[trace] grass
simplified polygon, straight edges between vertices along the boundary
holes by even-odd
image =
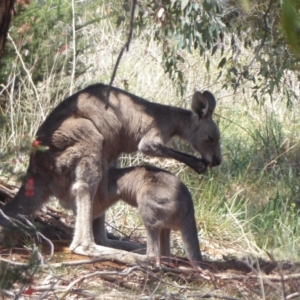
[[[281,94],[273,94],[273,101],[267,99],[261,106],[248,97],[252,91],[245,86],[245,94],[222,89],[222,77],[217,81],[218,71],[213,65],[208,73],[198,54],[186,54],[185,71],[187,90],[182,99],[176,95],[176,88],[162,71],[160,47],[149,39],[147,32],[142,32],[139,37],[132,40],[129,52],[124,54],[114,84],[142,97],[157,102],[189,108],[192,93],[196,89],[208,89],[215,94],[218,101],[215,118],[219,125],[221,132],[223,160],[222,165],[200,176],[181,164],[168,160],[163,160],[135,155],[123,155],[122,165],[135,165],[147,162],[168,169],[178,176],[187,185],[193,196],[202,251],[207,258],[220,259],[225,255],[264,254],[267,250],[276,260],[285,259],[298,260],[300,255],[300,227],[299,214],[300,206],[299,195],[300,191],[299,176],[300,169],[299,160],[300,147],[298,133],[300,128],[298,104],[287,108]],[[63,70],[54,76],[55,65],[49,65],[44,80],[35,85],[39,96],[38,100],[33,92],[33,87],[26,72],[19,72],[22,67],[20,59],[16,57],[9,80],[2,88],[0,94],[5,96],[8,102],[0,109],[7,117],[7,121],[1,130],[1,140],[0,175],[3,180],[15,179],[18,175],[26,170],[30,142],[43,119],[42,111],[45,115],[69,94],[70,82]],[[76,79],[75,86],[79,89],[95,82],[103,82],[108,83],[119,51],[124,43],[125,28],[116,29],[108,18],[96,24],[84,28],[81,33],[89,43],[89,49],[77,59],[81,64],[88,66],[87,71]],[[128,234],[135,232],[139,237],[143,236],[141,221],[135,210],[120,203],[107,212],[108,219],[116,228]],[[177,243],[176,253],[182,253],[181,243],[174,234],[174,247]],[[185,144],[175,141],[173,145],[182,150],[189,150]],[[55,54],[54,64],[65,57]],[[18,89],[13,88],[18,81]],[[32,66],[26,65],[29,72]]]

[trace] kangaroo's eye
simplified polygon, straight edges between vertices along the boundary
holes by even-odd
[[[214,142],[214,138],[209,136],[208,135],[208,140],[211,144],[212,143]]]

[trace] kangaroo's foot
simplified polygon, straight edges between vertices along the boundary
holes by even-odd
[[[110,260],[117,261],[121,263],[132,265],[140,264],[141,265],[148,265],[149,263],[147,256],[138,254],[132,253],[125,251],[114,249],[98,245],[92,243],[88,245],[79,245],[75,246],[71,245],[70,248],[73,253],[81,255],[100,258],[104,260]]]

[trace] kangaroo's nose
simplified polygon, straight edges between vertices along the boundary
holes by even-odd
[[[221,158],[214,157],[212,163],[208,166],[213,167],[217,166],[221,164]]]
[[[221,158],[214,158],[214,166],[217,166],[221,164]]]

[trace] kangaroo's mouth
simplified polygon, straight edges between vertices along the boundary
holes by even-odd
[[[212,168],[217,166],[220,165],[221,161],[217,159],[215,159],[212,161],[208,161],[207,159],[203,158],[202,157],[203,162],[206,166],[207,167]]]
[[[212,168],[213,166],[213,164],[204,158],[202,156],[201,160],[206,167]]]

